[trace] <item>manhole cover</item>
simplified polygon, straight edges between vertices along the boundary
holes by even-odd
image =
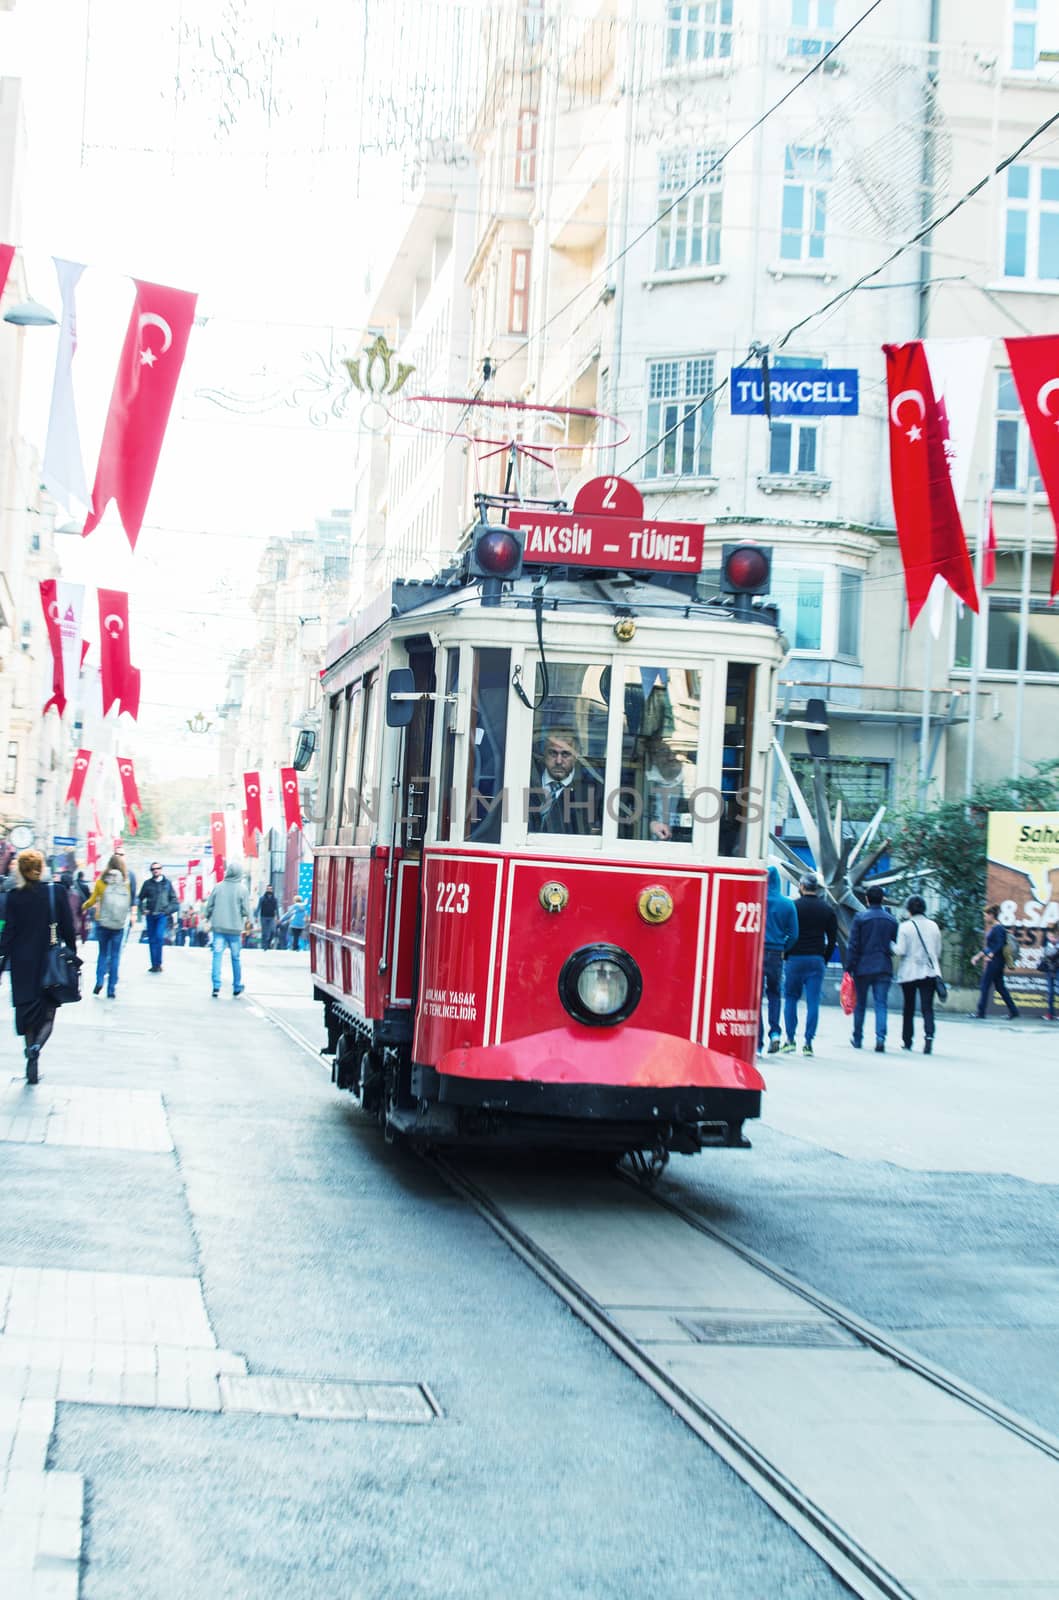
[[[264,1376],[222,1375],[220,1379],[221,1404],[224,1410],[306,1418],[391,1423],[428,1423],[436,1420],[439,1412],[423,1385],[414,1383],[338,1382]]]
[[[859,1347],[860,1341],[836,1323],[787,1319],[677,1318],[681,1325],[698,1342],[708,1344],[812,1347]]]

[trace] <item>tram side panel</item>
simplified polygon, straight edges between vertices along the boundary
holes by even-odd
[[[709,923],[704,978],[703,1013],[705,1019],[702,1037],[704,1044],[751,1064],[755,1059],[762,991],[764,952],[764,927],[767,885],[764,873],[721,870],[712,874],[713,901]]]
[[[392,887],[386,882],[390,853],[385,848],[353,847],[317,854],[310,936],[311,971],[319,988],[345,1004],[352,1014],[368,1021],[382,1019],[388,1009],[410,1008],[412,995],[419,865],[395,853]],[[387,897],[391,901],[389,918],[386,912]]]

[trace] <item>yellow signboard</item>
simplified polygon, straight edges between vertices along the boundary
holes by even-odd
[[[1016,966],[1005,975],[1017,1004],[1029,1010],[1045,1010],[1047,1002],[1047,987],[1044,975],[1037,970],[1045,945],[1046,930],[1059,927],[1059,812],[992,813],[988,821],[987,905],[999,904],[1001,920],[1017,948]]]

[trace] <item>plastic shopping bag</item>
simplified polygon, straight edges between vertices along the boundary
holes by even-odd
[[[840,988],[840,1002],[842,1010],[847,1016],[853,1013],[856,1001],[856,993],[854,981],[850,972],[844,972]]]

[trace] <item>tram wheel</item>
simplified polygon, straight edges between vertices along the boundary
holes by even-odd
[[[356,1090],[359,1085],[359,1076],[357,1064],[356,1043],[349,1033],[343,1032],[338,1036],[332,1066],[332,1080],[340,1090]]]
[[[384,1099],[383,1065],[378,1052],[366,1049],[361,1053],[359,1067],[359,1084],[361,1105],[366,1112],[378,1115]]]

